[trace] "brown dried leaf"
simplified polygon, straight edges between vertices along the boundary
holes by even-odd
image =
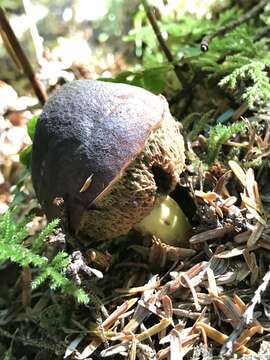
[[[258,184],[256,181],[254,184],[254,190],[255,200],[259,209],[262,214],[264,211],[264,210],[262,202],[260,193],[258,188]]]
[[[166,245],[167,256],[170,261],[182,260],[183,259],[196,255],[197,252],[193,249],[187,248],[175,247],[168,245]]]
[[[134,336],[131,342],[131,344],[129,348],[128,355],[128,359],[131,360],[136,360],[136,346],[137,342],[136,341],[135,336]]]
[[[170,334],[170,351],[171,357],[170,355],[170,360],[182,360],[183,358],[182,348],[181,339],[180,333],[175,329],[173,329]]]
[[[117,292],[123,294],[134,294],[151,290],[157,289],[160,285],[160,281],[158,281],[154,284],[147,284],[143,286],[136,287],[130,288],[120,288],[116,289]]]
[[[260,210],[260,209],[254,199],[251,198],[242,193],[241,194],[241,198],[244,203],[247,207],[250,207],[255,210],[259,212]]]
[[[255,199],[254,188],[255,182],[255,178],[253,169],[249,168],[247,171],[246,176],[246,191],[247,195],[251,200],[255,202],[256,201]]]
[[[263,328],[259,323],[258,325],[252,326],[249,328],[244,330],[237,340],[237,343],[240,345],[246,345],[254,335],[258,333],[262,334],[263,330]]]
[[[149,314],[149,310],[144,307],[142,307],[138,302],[138,304],[135,310],[133,317],[125,327],[124,326],[123,332],[128,333],[134,332],[136,329],[144,320]],[[145,291],[144,291],[141,297],[140,301],[142,301],[145,303],[155,304],[156,302],[157,296],[153,295],[154,289],[150,289]],[[149,285],[149,287],[157,282],[157,275],[155,275],[148,281],[147,285]]]
[[[99,339],[94,339],[91,343],[87,345],[81,353],[76,356],[77,359],[79,360],[83,360],[88,358],[102,343],[103,342]]]
[[[174,308],[173,309],[173,314],[177,317],[182,318],[186,318],[194,320],[197,320],[199,317],[201,313],[200,312],[196,312],[189,310]]]
[[[244,171],[238,163],[232,160],[230,160],[229,163],[229,165],[231,169],[235,175],[241,183],[245,189],[246,185],[246,175]]]
[[[228,250],[223,251],[217,254],[215,254],[215,258],[221,258],[226,259],[236,257],[242,255],[244,251],[244,248],[236,247],[235,248]]]
[[[217,229],[208,230],[204,232],[194,235],[189,239],[189,241],[191,244],[195,244],[211,240],[225,236],[226,234],[231,232],[234,231],[234,227],[230,225],[225,225],[227,226],[216,228]]]
[[[257,244],[259,246],[267,250],[270,250],[270,242],[267,240],[259,240]]]
[[[241,318],[241,314],[238,308],[230,297],[226,295],[224,295],[217,297],[213,298],[213,301],[221,312],[226,316],[226,321],[228,322],[234,327],[238,324]]]
[[[223,217],[223,213],[220,207],[214,204],[211,205],[214,207],[214,208],[218,216],[223,219],[224,215]]]
[[[141,342],[148,338],[153,336],[153,335],[157,334],[168,327],[170,324],[171,326],[171,320],[169,319],[161,319],[159,323],[152,326],[141,333],[136,335],[136,339]]]
[[[173,311],[172,303],[171,298],[167,295],[165,295],[162,299],[162,303],[165,315],[168,319],[172,319]]]
[[[138,300],[133,299],[130,301],[126,301],[120,306],[111,314],[109,316],[101,325],[102,329],[106,330],[107,329],[111,326],[118,320],[119,316],[126,312],[130,307],[134,305],[134,303]],[[88,357],[102,344],[103,340],[101,339],[93,339],[84,349],[82,353],[78,356],[78,359],[81,360],[85,359]]]
[[[213,295],[214,297],[218,297],[218,290],[216,282],[214,273],[212,269],[208,268],[207,270],[208,282],[209,286],[208,290],[209,294]]]
[[[233,300],[236,305],[238,308],[241,314],[243,314],[244,313],[246,309],[246,305],[239,296],[235,293],[233,295]]]
[[[159,351],[157,355],[157,359],[160,360],[165,359],[163,358],[168,358],[168,357],[170,353],[170,348],[169,346],[167,347],[166,348]]]
[[[259,270],[257,263],[256,257],[254,252],[250,252],[246,249],[243,254],[247,265],[251,273],[251,283],[252,285],[256,282],[258,278]]]
[[[148,313],[151,312],[156,315],[162,318],[167,318],[165,312],[157,307],[156,305],[150,302],[145,301],[141,300],[139,300],[138,305],[139,305],[144,308],[148,310]]]
[[[224,191],[223,191],[225,186],[232,174],[232,171],[228,171],[220,177],[217,182],[214,188],[214,192],[218,194],[224,193]]]
[[[247,243],[247,247],[250,248],[256,245],[256,244],[260,238],[264,229],[266,227],[259,222],[257,222],[257,223],[254,227],[250,236],[248,239]]]
[[[231,196],[229,197],[223,201],[223,205],[221,206],[230,207],[236,203],[237,199],[235,196]]]
[[[263,218],[259,213],[260,211],[260,207],[259,209],[258,204],[253,201],[249,198],[243,194],[241,194],[241,197],[246,207],[251,215],[263,225],[265,226],[266,225],[266,221]]]
[[[210,202],[216,201],[219,197],[219,195],[213,192],[208,192],[206,193],[202,191],[196,190],[195,191],[195,196],[199,197],[204,200]]]
[[[198,322],[195,326],[199,328],[203,328],[209,338],[215,341],[219,344],[223,345],[228,338],[228,336],[224,334],[207,324],[203,322]],[[243,345],[241,347],[237,342],[235,345],[235,351],[240,353],[243,354],[255,354],[255,353]]]
[[[252,232],[250,231],[252,230],[247,230],[247,231],[240,233],[234,236],[234,238],[233,238],[236,243],[241,244],[245,243],[249,240],[248,239]]]
[[[189,278],[187,274],[182,274],[182,278],[184,279],[190,290],[192,295],[195,307],[197,311],[200,311],[201,309],[201,307],[199,303],[195,287],[194,287],[192,282]]]

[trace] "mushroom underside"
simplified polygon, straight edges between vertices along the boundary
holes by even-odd
[[[152,209],[160,204],[164,196],[173,191],[179,180],[179,176],[183,169],[184,161],[184,142],[179,130],[179,124],[167,113],[160,127],[151,133],[143,149],[125,170],[123,175],[115,182],[109,192],[103,197],[95,203],[95,209],[90,209],[84,211],[78,228],[76,232],[91,239],[100,240],[110,239],[125,234],[150,213]]]

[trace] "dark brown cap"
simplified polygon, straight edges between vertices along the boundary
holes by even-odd
[[[124,84],[87,80],[78,80],[63,86],[53,94],[45,105],[37,125],[33,144],[32,165],[32,175],[34,187],[38,198],[48,218],[51,219],[58,216],[57,208],[54,204],[55,197],[63,197],[72,207],[73,218],[72,223],[76,227],[84,210],[89,208],[94,203],[96,198],[101,196],[124,172],[127,167],[141,151],[150,133],[160,126],[165,112],[169,112],[166,100],[161,96],[157,96],[141,88]],[[88,178],[90,184],[84,191],[80,191]]]

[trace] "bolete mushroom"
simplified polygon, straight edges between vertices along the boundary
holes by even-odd
[[[167,195],[175,189],[184,165],[184,142],[177,123],[170,113],[167,102],[163,96],[157,96],[141,88],[125,84],[88,80],[78,80],[63,86],[53,94],[45,105],[37,125],[33,143],[32,164],[32,178],[35,191],[48,219],[59,217],[59,213],[54,201],[59,196],[65,200],[71,229],[75,232],[96,240],[110,239],[126,233],[134,227],[143,229],[144,232],[151,232],[151,226],[156,231],[160,225],[154,221],[152,212],[149,221],[144,221],[140,227],[141,221],[151,213],[153,209],[164,206],[169,212]],[[171,214],[174,231],[186,231],[187,223],[178,207],[176,212]],[[181,239],[181,233],[167,236],[161,235],[163,241],[174,241],[177,236]],[[179,230],[179,221],[184,223],[183,227]],[[166,205],[160,205],[165,198]]]

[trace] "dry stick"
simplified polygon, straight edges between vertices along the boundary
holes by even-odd
[[[251,324],[254,318],[254,314],[255,306],[259,303],[261,302],[261,297],[269,285],[270,283],[270,267],[269,269],[263,278],[262,282],[259,286],[255,292],[255,293],[244,313],[238,325],[228,338],[227,340],[222,347],[221,352],[220,350],[220,355],[227,356],[231,356],[234,349],[234,345],[237,339],[242,332],[247,326]]]
[[[2,7],[0,7],[0,23],[1,33],[4,33],[5,39],[9,43],[8,50],[12,49],[13,56],[15,53],[16,57],[21,66],[21,67],[28,78],[32,87],[33,87],[35,93],[38,99],[42,105],[46,102],[47,98],[46,92],[37,78],[33,69],[20,44],[16,36],[11,27],[4,11]],[[14,56],[12,57],[14,60]]]
[[[247,13],[242,16],[237,20],[235,20],[221,27],[219,30],[211,32],[201,40],[201,51],[205,52],[208,51],[209,43],[216,37],[222,35],[240,25],[245,22],[246,22],[258,14],[263,11],[264,7],[268,4],[269,0],[261,0],[257,5],[250,9]]]
[[[147,17],[152,27],[158,41],[160,47],[166,57],[168,61],[168,62],[172,64],[174,68],[174,71],[181,84],[185,83],[185,79],[182,74],[180,70],[179,66],[174,63],[174,59],[172,54],[165,41],[159,27],[153,12],[153,8],[148,5],[147,0],[142,0],[142,3],[144,7]]]
[[[31,304],[31,297],[32,299],[31,292],[31,286],[32,276],[31,271],[29,266],[26,266],[22,268],[21,273],[21,278],[22,296],[22,304],[24,308],[25,308]]]

